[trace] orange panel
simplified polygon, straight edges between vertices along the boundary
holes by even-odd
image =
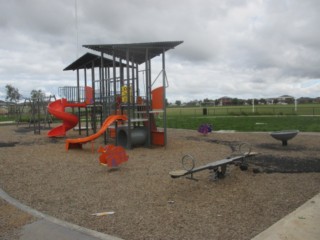
[[[153,90],[152,91],[152,109],[162,109],[164,108],[163,97],[164,93],[164,89],[163,87],[159,87]]]
[[[86,101],[85,99],[86,104],[92,104],[93,102],[93,91],[92,87],[90,87],[86,86],[85,89]]]
[[[116,136],[116,130],[114,128],[110,128],[109,131],[109,135],[111,138],[115,138]]]
[[[153,131],[152,134],[152,143],[153,145],[164,146],[165,144],[164,132],[157,132]]]

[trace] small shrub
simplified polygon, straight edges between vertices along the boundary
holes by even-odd
[[[198,128],[198,132],[203,134],[204,135],[208,134],[208,133],[212,132],[213,128],[211,124],[205,123],[206,124],[201,124]]]

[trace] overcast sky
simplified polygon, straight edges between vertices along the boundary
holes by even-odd
[[[166,53],[166,63],[169,85],[167,96],[170,102],[178,100],[184,101],[207,98],[214,99],[224,96],[235,98],[260,98],[275,97],[286,94],[296,97],[320,97],[320,0],[189,0],[90,0],[0,0],[0,100],[6,97],[5,85],[10,84],[18,88],[25,97],[29,97],[32,89],[40,89],[49,94],[57,94],[60,86],[76,85],[76,73],[62,70],[89,49],[81,47],[85,44],[102,44],[171,41],[181,40],[185,42]]]

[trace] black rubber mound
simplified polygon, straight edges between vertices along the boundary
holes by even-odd
[[[300,151],[309,150],[313,150],[308,147],[303,145],[291,144],[289,140],[288,145],[289,146],[282,146],[281,142],[279,141],[278,141],[274,143],[269,143],[259,144],[255,146],[266,149],[268,149],[276,151],[278,150],[283,151],[283,150],[292,151]]]
[[[0,142],[0,147],[16,147],[14,146],[20,142]]]
[[[32,132],[35,130],[33,128],[25,127],[20,127],[16,129],[15,132],[20,133],[25,133]]]
[[[263,172],[268,173],[303,173],[316,172],[320,172],[320,158],[303,158],[278,156],[266,155],[260,155],[262,156],[257,156],[253,158],[247,159],[247,161],[250,165],[250,169],[251,167],[255,173]]]

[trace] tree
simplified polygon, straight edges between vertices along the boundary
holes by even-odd
[[[41,91],[43,90],[32,90],[30,94],[31,95],[31,99],[44,99],[45,95],[46,94]]]
[[[260,105],[261,104],[266,104],[267,103],[266,99],[262,98],[259,100]]]
[[[258,99],[248,99],[249,105],[253,105],[253,103],[254,103],[254,105],[258,105],[259,102]],[[254,101],[254,102],[253,102]]]
[[[285,101],[285,103],[289,104],[293,104],[294,102],[294,98],[286,98]]]
[[[22,96],[19,92],[18,88],[16,88],[9,84],[8,84],[5,86],[6,90],[6,95],[7,93],[6,100],[7,100],[16,102],[20,100]]]
[[[181,106],[182,102],[180,100],[176,100],[175,103],[177,106]]]
[[[197,100],[193,100],[188,102],[187,101],[186,106],[191,107],[198,106],[199,105],[199,101]]]
[[[231,100],[231,104],[235,106],[239,105],[239,99],[237,98],[232,98]]]
[[[202,101],[202,102],[204,106],[207,106],[214,105],[214,100],[206,98]]]

